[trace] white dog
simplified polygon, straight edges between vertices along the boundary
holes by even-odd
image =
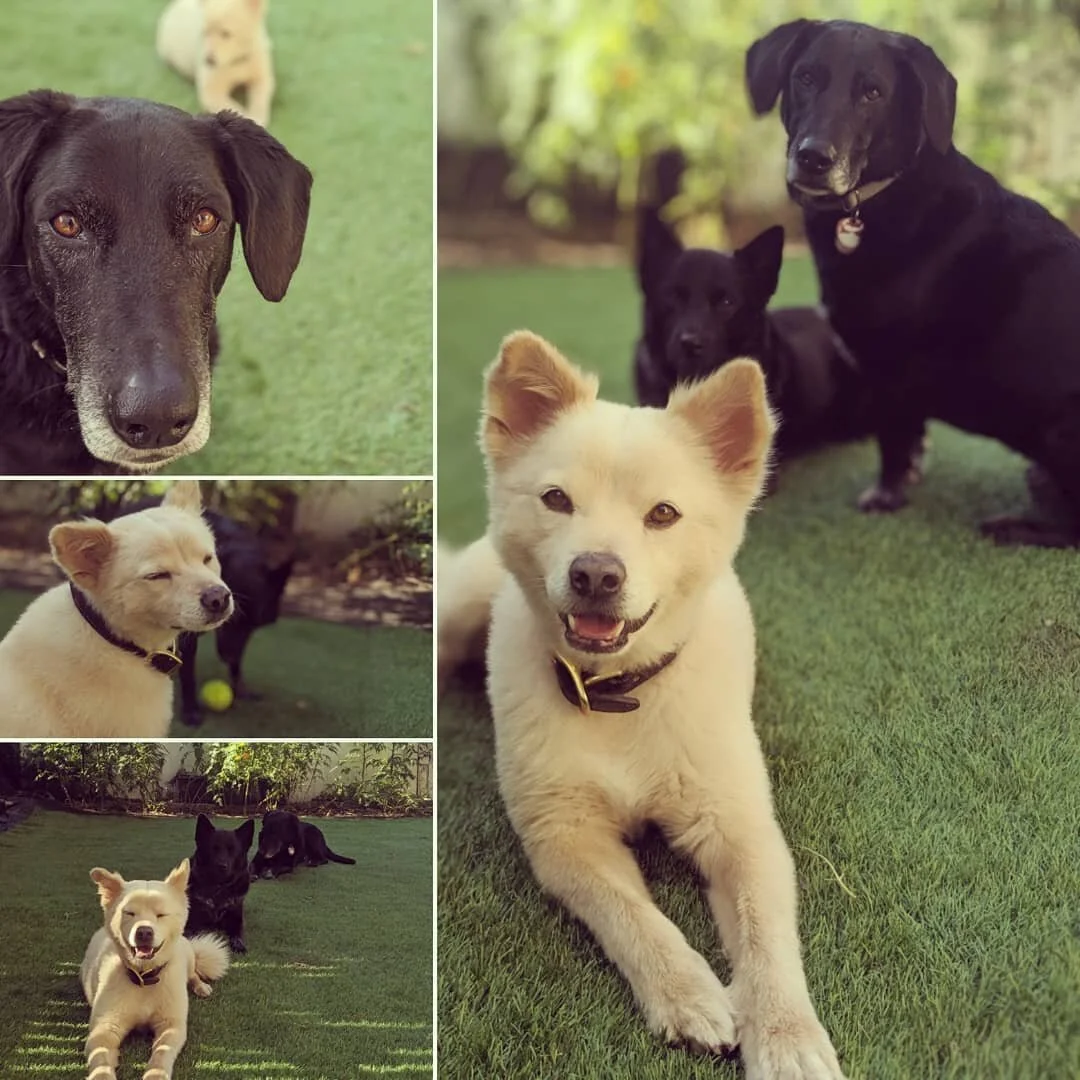
[[[70,580],[35,599],[0,643],[0,737],[48,738],[85,737],[161,738],[166,735],[173,710],[173,686],[169,676],[180,664],[174,652],[177,633],[213,630],[233,613],[232,595],[221,579],[213,534],[202,517],[199,484],[191,480],[174,482],[160,506],[124,516],[109,524],[88,520],[54,525],[49,537],[54,559]]]
[[[275,86],[270,38],[266,26],[267,0],[173,0],[161,15],[157,32],[157,50],[159,57],[186,78],[195,82],[201,108],[211,112],[230,109],[248,117],[264,127],[268,127]],[[241,87],[246,89],[246,109],[237,103],[232,94]]]
[[[843,1080],[835,1052],[810,1000],[801,960],[793,862],[773,812],[769,781],[751,716],[756,651],[751,611],[732,565],[749,511],[762,490],[773,429],[760,368],[752,361],[734,360],[697,385],[676,390],[664,411],[597,401],[597,383],[531,333],[509,336],[487,377],[481,440],[488,464],[490,520],[486,539],[440,564],[440,649],[453,664],[479,632],[495,581],[487,655],[500,791],[539,884],[584,921],[628,980],[651,1031],[667,1040],[709,1053],[739,1043],[748,1080]],[[707,883],[708,898],[735,975],[728,988],[655,905],[625,838],[649,821],[659,824],[674,848],[694,859]]]
[[[212,994],[207,982],[222,978],[229,967],[229,945],[217,934],[201,934],[189,939],[182,936],[188,913],[187,887],[190,869],[187,858],[162,881],[125,881],[121,875],[98,867],[90,871],[90,878],[97,884],[105,921],[92,937],[80,969],[81,985],[92,1012],[86,1050],[90,1080],[116,1080],[120,1044],[135,1027],[151,1027],[154,1045],[143,1080],[168,1080],[187,1036],[188,986],[200,998]]]

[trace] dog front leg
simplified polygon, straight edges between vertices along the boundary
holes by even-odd
[[[143,1076],[143,1080],[171,1080],[176,1059],[186,1040],[186,1022],[182,1024],[155,1024],[151,1056],[148,1066]]]
[[[922,478],[926,445],[925,417],[903,409],[896,409],[879,418],[877,435],[880,454],[880,471],[878,481],[859,497],[858,506],[864,513],[889,513],[900,509],[907,504],[906,486]]]
[[[733,1017],[726,990],[703,957],[691,948],[677,927],[655,906],[636,861],[616,831],[605,825],[572,823],[556,824],[544,824],[544,836],[524,841],[538,883],[587,925],[605,952],[627,978],[651,1031],[670,1043],[684,1045],[693,1050],[718,1053],[733,1044],[735,1036]]]
[[[207,111],[214,113],[226,110],[231,110],[243,116],[248,116],[247,111],[232,97],[230,80],[215,69],[202,65],[196,75],[197,94],[201,107]]]
[[[116,1080],[116,1071],[119,1061],[119,1049],[124,1035],[112,1027],[100,1022],[95,1023],[91,1017],[91,1028],[85,1044],[88,1072],[88,1080]]]
[[[741,825],[732,822],[730,813],[703,814],[694,832],[676,839],[676,846],[692,855],[707,882],[707,895],[726,951],[733,965],[732,995],[747,1080],[844,1080],[828,1034],[817,1018],[806,983],[798,934],[796,881],[793,860],[767,800]]]
[[[247,100],[248,114],[251,119],[265,128],[269,125],[271,110],[271,105],[275,87],[273,73],[266,69],[247,86]]]

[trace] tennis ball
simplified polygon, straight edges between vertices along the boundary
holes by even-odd
[[[222,680],[216,679],[205,682],[200,690],[200,699],[205,706],[216,712],[224,712],[230,708],[234,699],[234,694],[229,684]]]

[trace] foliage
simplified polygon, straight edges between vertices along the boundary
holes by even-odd
[[[65,802],[96,801],[101,808],[110,800],[137,800],[145,810],[157,810],[164,806],[160,778],[165,756],[164,744],[151,742],[100,742],[96,743],[49,742],[27,744],[24,748],[25,763],[34,771],[33,790],[43,797],[54,797],[58,788]]]
[[[381,557],[383,562],[389,561],[398,577],[412,574],[428,577],[432,574],[434,526],[432,484],[428,481],[412,481],[404,486],[400,500],[378,513],[372,523],[357,535],[357,546],[339,563],[339,570],[351,579],[360,579],[366,563],[374,557]]]
[[[914,34],[931,43],[961,81],[956,142],[1009,185],[1042,199],[1060,213],[1080,202],[1076,165],[1075,87],[1080,66],[1080,43],[1070,21],[1080,22],[1077,0],[944,0],[931,6],[918,0],[835,0],[827,6],[807,0],[559,0],[447,0],[446,5],[465,24],[466,54],[459,62],[473,66],[482,99],[497,118],[498,136],[515,161],[510,193],[526,197],[530,213],[543,224],[560,227],[568,222],[566,195],[572,182],[581,178],[616,193],[624,206],[635,199],[642,163],[672,144],[682,147],[688,161],[682,210],[716,210],[718,199],[739,182],[755,184],[765,162],[759,156],[764,142],[781,138],[778,124],[754,121],[743,84],[745,50],[752,41],[779,23],[798,17],[850,18]]]
[[[350,803],[366,808],[399,813],[414,810],[430,802],[431,786],[432,745],[428,743],[357,743],[339,763],[329,790],[329,801]]]
[[[273,809],[288,803],[304,788],[322,777],[329,766],[332,754],[332,744],[317,742],[215,742],[196,745],[192,753],[196,770],[206,774],[208,792],[216,802],[223,803],[231,796],[240,795],[244,805],[258,805],[265,809]]]

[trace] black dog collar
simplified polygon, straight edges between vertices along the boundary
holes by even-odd
[[[155,985],[159,982],[161,973],[167,965],[168,961],[161,965],[148,971],[140,972],[130,967],[125,964],[125,970],[130,980],[134,985],[142,987]]]
[[[183,664],[180,657],[170,650],[149,652],[139,646],[116,635],[101,615],[90,603],[82,592],[71,582],[69,586],[75,607],[87,623],[108,643],[146,661],[149,666],[163,675],[170,676]]]
[[[560,689],[567,701],[579,708],[584,715],[592,711],[618,713],[634,711],[640,707],[640,702],[628,693],[661,672],[676,659],[677,653],[673,651],[663,655],[653,664],[637,671],[621,672],[606,676],[588,675],[580,671],[569,661],[558,653],[554,654],[553,663]]]

